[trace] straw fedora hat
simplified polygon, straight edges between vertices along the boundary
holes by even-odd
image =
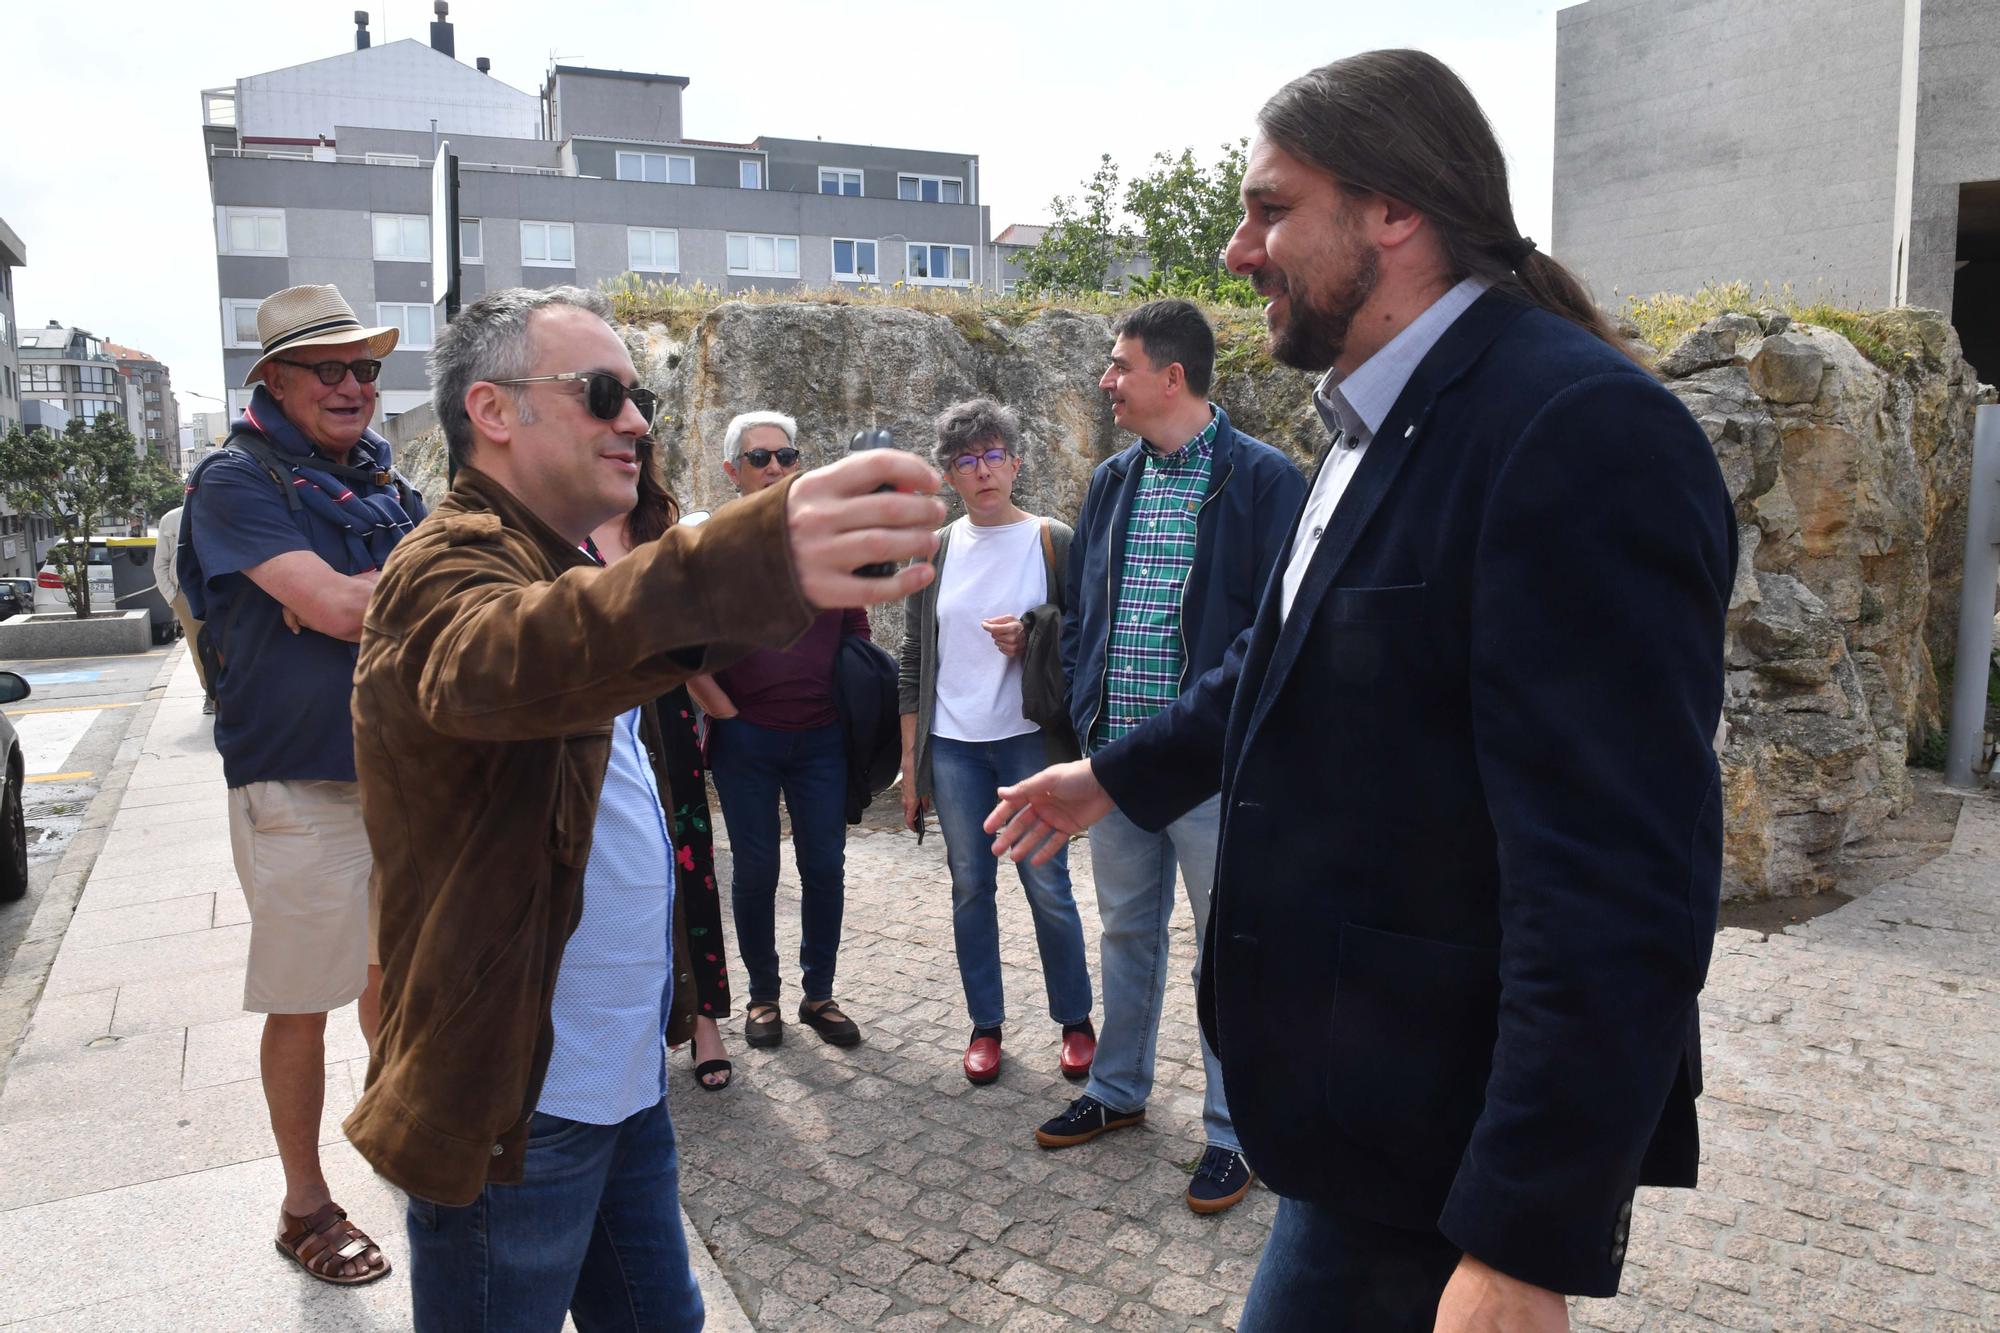
[[[384,358],[397,344],[400,330],[392,327],[364,328],[334,285],[307,285],[289,287],[267,297],[258,307],[257,322],[262,354],[243,380],[246,387],[261,380],[267,363],[276,356],[315,346],[334,346],[366,340],[371,358]]]

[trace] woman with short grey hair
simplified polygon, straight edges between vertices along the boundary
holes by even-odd
[[[935,805],[951,871],[956,951],[973,1030],[962,1064],[967,1079],[979,1085],[999,1077],[1004,1008],[996,901],[998,864],[980,823],[997,802],[998,788],[1022,780],[1051,762],[1075,757],[1071,736],[1052,734],[1024,715],[1023,688],[1029,617],[1059,634],[1069,527],[1030,515],[1013,503],[1013,487],[1021,467],[1019,415],[989,398],[953,404],[937,417],[935,459],[964,504],[965,515],[940,530],[934,581],[907,601],[899,680],[906,825],[920,829],[925,805]],[[1091,983],[1064,850],[1045,865],[1017,864],[1035,923],[1050,1015],[1062,1028],[1059,1067],[1071,1079],[1087,1075],[1095,1053]]]

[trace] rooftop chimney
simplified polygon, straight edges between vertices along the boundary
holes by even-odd
[[[445,55],[455,57],[455,45],[453,27],[447,18],[449,7],[447,0],[435,0],[433,7],[437,18],[430,26],[430,44],[432,48]]]
[[[475,63],[478,71],[482,73],[490,73],[491,66],[491,62],[489,58],[482,56],[477,58]]]
[[[356,10],[354,14],[354,21],[356,25],[355,50],[369,49],[371,42],[370,34],[368,30],[369,18],[368,12]]]

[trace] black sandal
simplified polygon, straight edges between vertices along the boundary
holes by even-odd
[[[745,1041],[749,1046],[757,1048],[775,1047],[782,1043],[783,1033],[778,1004],[771,1002],[751,1001],[746,1007]]]
[[[699,1062],[694,1066],[693,1075],[697,1085],[706,1091],[721,1091],[729,1086],[733,1075],[732,1061],[725,1058]],[[724,1075],[719,1082],[708,1082],[709,1076],[716,1074]]]
[[[861,1034],[857,1025],[843,1013],[834,999],[828,999],[815,1006],[810,1002],[802,1000],[798,1013],[800,1021],[813,1028],[825,1042],[840,1047],[851,1047],[861,1042]]]

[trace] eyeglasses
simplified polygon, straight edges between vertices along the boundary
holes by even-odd
[[[744,451],[738,455],[740,460],[746,462],[754,469],[763,469],[775,458],[782,468],[790,468],[798,463],[801,451],[794,447],[787,446],[774,450],[759,448]]]
[[[1004,448],[993,448],[980,453],[960,455],[953,461],[956,471],[963,474],[971,474],[982,460],[989,468],[999,468],[1010,456]]]
[[[586,385],[585,404],[592,416],[605,421],[615,421],[621,415],[625,402],[629,399],[649,427],[653,424],[658,398],[650,389],[629,387],[608,371],[575,372],[493,381],[492,383],[504,385],[550,382],[582,382]]]
[[[330,387],[340,384],[347,374],[352,373],[358,384],[370,384],[378,378],[383,363],[377,359],[363,359],[347,362],[333,360],[311,363],[273,356],[273,362],[310,370],[322,384]]]

